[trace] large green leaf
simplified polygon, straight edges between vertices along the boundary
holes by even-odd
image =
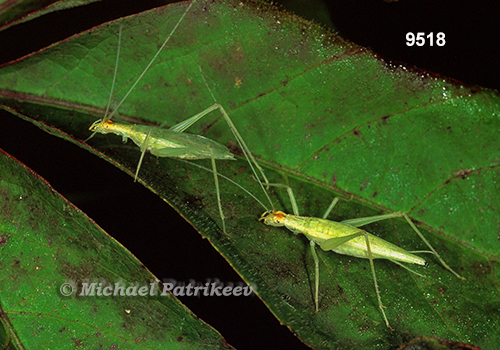
[[[288,183],[294,188],[302,214],[320,217],[333,197],[340,193],[354,200],[339,204],[332,216],[341,219],[378,214],[382,211],[403,210],[416,220],[426,222],[420,228],[449,264],[469,280],[459,281],[430,257],[424,280],[384,261],[376,262],[377,274],[388,316],[395,333],[386,328],[379,313],[367,261],[321,252],[320,312],[315,314],[312,294],[314,271],[307,241],[282,229],[271,229],[256,221],[263,209],[234,185],[221,179],[222,198],[230,236],[221,234],[214,189],[206,172],[177,161],[147,157],[140,178],[188,219],[255,289],[274,314],[307,343],[315,347],[384,347],[397,345],[411,337],[427,334],[482,345],[497,343],[495,329],[499,327],[497,273],[494,268],[498,227],[498,134],[498,96],[491,91],[466,88],[434,76],[387,65],[371,53],[309,23],[260,3],[211,3],[195,4],[163,53],[119,112],[127,121],[174,124],[202,110],[213,102],[199,74],[199,64],[219,102],[223,104],[273,181]],[[50,125],[49,131],[86,147],[66,134],[85,140],[89,124],[103,114],[112,77],[119,24],[125,25],[115,101],[120,99],[184,11],[186,3],[131,17],[77,36],[0,70],[1,101],[18,113]],[[88,144],[132,173],[139,155],[136,146],[123,146],[117,136],[97,136]],[[402,220],[370,225],[369,230],[411,251],[425,247]],[[234,148],[234,141],[222,119],[216,114],[190,129]],[[262,198],[245,161],[218,163],[219,170]],[[286,193],[272,190],[274,203],[278,209],[292,211]]]
[[[19,349],[36,348],[41,345],[45,348],[70,349],[81,346],[88,348],[173,348],[229,347],[218,333],[198,319],[171,294],[162,293],[162,286],[157,283],[155,277],[128,251],[119,243],[111,238],[83,213],[53,190],[44,180],[2,151],[0,155],[0,192],[2,199],[0,225],[0,261],[1,335],[2,347]],[[128,293],[129,296],[102,297],[96,289],[101,284],[113,293]],[[90,296],[83,295],[86,287],[94,289]]]

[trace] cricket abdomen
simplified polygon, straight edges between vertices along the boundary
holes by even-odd
[[[420,257],[408,252],[402,248],[395,245],[359,228],[337,222],[319,218],[295,216],[288,214],[285,219],[285,225],[290,231],[302,233],[319,245],[330,239],[352,235],[357,233],[364,232],[368,238],[373,259],[386,259],[393,260],[421,265],[426,265],[425,260]],[[368,259],[368,253],[365,235],[363,234],[348,241],[330,250],[337,253],[362,258]]]

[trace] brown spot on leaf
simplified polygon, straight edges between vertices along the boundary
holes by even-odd
[[[0,236],[0,247],[1,247],[6,244],[7,244],[7,236],[6,234],[2,234],[4,235]]]

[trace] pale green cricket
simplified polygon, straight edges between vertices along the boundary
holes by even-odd
[[[226,233],[224,214],[222,208],[216,164],[215,160],[235,160],[233,154],[223,145],[213,140],[199,135],[182,133],[188,128],[203,117],[218,108],[223,118],[227,123],[244,154],[254,174],[270,203],[270,199],[262,184],[261,177],[266,184],[268,181],[262,169],[253,156],[247,145],[224,109],[216,100],[205,79],[200,68],[200,74],[215,103],[203,111],[168,129],[163,129],[164,123],[158,127],[133,124],[125,124],[114,122],[110,120],[129,95],[151,66],[170,39],[192,6],[197,1],[193,1],[189,5],[157,52],[112,113],[108,113],[118,65],[121,39],[121,27],[120,29],[118,49],[112,88],[104,118],[96,121],[89,128],[93,133],[85,142],[92,138],[96,133],[106,134],[113,133],[121,136],[124,143],[129,137],[136,145],[140,147],[141,153],[134,179],[136,181],[146,150],[159,157],[167,157],[192,160],[203,159],[211,159],[219,211],[222,222],[222,231]],[[259,176],[255,168],[260,172]]]
[[[294,215],[274,210],[264,212],[260,219],[267,225],[278,227],[284,226],[295,234],[302,233],[310,240],[310,246],[315,264],[315,313],[319,308],[319,260],[315,249],[316,243],[324,251],[332,251],[336,253],[360,258],[369,259],[372,274],[379,307],[387,327],[393,330],[388,321],[381,299],[375,272],[373,259],[387,259],[407,269],[412,272],[416,273],[399,262],[404,262],[424,266],[428,265],[427,261],[412,253],[422,253],[422,251],[416,252],[410,252],[370,233],[358,228],[371,223],[392,218],[403,217],[417,234],[429,248],[431,253],[435,255],[444,267],[460,279],[466,280],[447,265],[444,261],[405,213],[399,212],[376,216],[345,220],[338,222],[327,220],[327,218],[339,199],[338,196],[334,199],[322,218],[299,216],[299,210],[292,190],[289,186],[281,184],[267,184],[271,186],[283,187],[287,189],[293,209]]]
[[[226,232],[224,217],[221,204],[218,176],[225,177],[217,173],[215,159],[235,159],[225,146],[202,136],[182,133],[190,126],[212,111],[219,109],[244,153],[255,176],[271,205],[273,207],[271,200],[264,188],[263,183],[287,188],[295,215],[286,214],[280,211],[266,210],[261,219],[265,224],[273,226],[284,226],[296,233],[303,233],[311,241],[311,249],[315,263],[315,306],[317,312],[319,307],[319,261],[315,249],[317,243],[325,251],[330,250],[342,254],[369,259],[379,306],[386,324],[391,329],[383,308],[376,278],[373,260],[379,258],[387,259],[404,267],[397,261],[413,263],[419,265],[427,265],[425,260],[397,246],[358,228],[364,225],[389,218],[404,217],[410,225],[445,267],[458,277],[465,280],[448,266],[411,221],[406,214],[400,212],[372,217],[347,220],[340,222],[325,220],[339,199],[335,198],[322,219],[310,217],[301,217],[291,188],[280,184],[269,184],[263,171],[222,106],[218,104],[202,74],[202,77],[215,102],[212,106],[198,114],[168,129],[162,129],[163,125],[156,127],[115,123],[110,120],[134,88],[167,43],[195,1],[193,1],[188,7],[154,57],[126,95],[111,114],[106,113],[104,119],[94,122],[90,128],[93,133],[86,141],[99,132],[103,134],[112,133],[122,136],[125,142],[129,137],[141,148],[141,155],[135,175],[137,177],[146,150],[160,157],[173,157],[183,159],[212,159],[212,170],[198,166],[213,173],[216,188],[219,211],[224,232]],[[264,181],[261,181],[255,169],[258,169]],[[254,199],[258,199],[251,194]]]

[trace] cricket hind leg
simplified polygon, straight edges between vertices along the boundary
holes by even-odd
[[[222,225],[223,233],[227,235],[228,235],[226,231],[225,218],[222,207],[218,177],[215,158],[214,159],[213,151],[212,153],[211,160],[213,172],[216,191],[217,200],[219,212],[222,221]]]
[[[378,303],[385,322],[387,327],[393,330],[389,323],[386,315],[384,309],[381,299],[380,292],[376,276],[372,253],[371,247],[368,236],[366,231],[360,229],[359,232],[346,236],[333,238],[325,241],[320,244],[320,246],[323,250],[328,251],[333,249],[344,244],[349,241],[360,236],[364,236],[366,241],[367,253],[369,261],[376,294]],[[336,197],[332,203],[334,205],[339,201]],[[328,208],[332,207],[332,205]],[[318,296],[315,297],[318,298]]]
[[[147,150],[148,143],[152,132],[152,128],[148,133],[143,143],[140,148],[141,150],[141,155],[139,160],[134,178],[134,182],[136,182],[138,175],[140,169],[143,161],[143,159]]]
[[[358,232],[344,237],[334,238],[324,242],[319,246],[324,250],[330,250],[347,242],[348,241],[360,236],[364,236],[366,241],[368,257],[375,288],[377,298],[380,309],[387,327],[393,330],[389,323],[386,315],[384,309],[385,308],[382,303],[378,284],[376,276],[372,253],[368,236],[365,231],[361,230]],[[315,264],[315,312],[318,312],[319,306],[319,259],[315,247],[314,241],[310,240],[311,253],[312,253]],[[299,215],[298,207],[291,187],[283,184],[270,183],[269,186],[281,187],[286,189],[290,199],[295,215]],[[325,219],[341,198],[339,197],[335,197],[327,209],[323,217]]]
[[[376,276],[375,269],[371,247],[367,233],[363,229],[358,232],[347,236],[341,237],[333,238],[324,242],[319,246],[326,251],[331,250],[355,238],[360,236],[364,236],[366,241],[367,253],[377,298],[378,304],[387,327],[392,331],[394,330],[390,325],[386,316],[382,302],[379,288]],[[335,197],[323,215],[323,219],[327,218],[335,206],[341,198],[339,197]],[[341,222],[348,224],[347,220]],[[351,225],[351,226],[359,227],[355,225]]]
[[[310,239],[310,245],[311,253],[313,257],[315,269],[315,286],[314,293],[315,313],[317,313],[319,309],[319,259],[316,250],[316,245],[314,241]],[[278,183],[267,183],[267,187],[268,186],[278,187],[286,189],[295,216],[299,216],[300,215],[297,203],[294,195],[293,190],[290,186],[284,184]],[[299,233],[298,231],[293,233]]]
[[[263,182],[268,186],[269,186],[269,182],[261,166],[257,162],[255,158],[241,135],[232,121],[223,107],[223,106],[218,103],[203,74],[201,66],[199,66],[200,74],[203,80],[206,87],[215,103],[209,108],[218,109],[238,143],[239,146],[245,156],[252,171],[255,177],[272,208],[274,207],[269,195],[264,187]],[[263,181],[261,179],[262,176]]]
[[[183,132],[188,129],[188,128],[206,115],[215,110],[218,109],[223,117],[238,143],[248,161],[254,175],[262,187],[261,176],[265,184],[270,184],[261,166],[257,162],[244,140],[232,121],[223,107],[219,104],[207,83],[200,66],[199,68],[201,76],[207,88],[215,103],[201,112],[171,127],[170,130],[177,132]],[[269,201],[272,205],[272,203],[266,191],[264,190]],[[164,128],[165,123],[159,126]],[[256,168],[260,173],[260,177],[257,173]]]
[[[371,247],[367,233],[363,230],[360,229],[360,231],[350,235],[342,237],[338,237],[330,239],[321,243],[320,246],[323,250],[328,251],[333,249],[344,244],[349,241],[360,236],[364,236],[366,241],[367,253],[377,298],[378,304],[387,327],[393,331],[393,329],[390,325],[387,317],[385,313],[381,298],[380,291],[377,280],[373,259]],[[316,309],[316,313],[318,309],[319,291],[318,283],[319,285],[319,260],[314,250],[314,244],[311,240],[311,248],[315,262],[316,272],[316,280],[315,278],[316,286],[315,295]],[[332,201],[333,206],[338,202],[338,198],[335,198],[333,202]]]
[[[419,276],[423,278],[425,278],[427,277],[413,270],[401,263],[395,260],[387,259],[395,264],[396,264],[410,272]],[[414,252],[409,252],[412,253],[416,253]],[[420,251],[419,251],[420,253],[422,252]]]
[[[365,235],[364,233],[366,243],[369,260],[375,288],[376,293],[379,306],[387,327],[392,331],[393,331],[393,329],[390,325],[389,323],[386,315],[384,309],[385,308],[382,303],[379,289],[376,277],[374,264],[371,250],[370,243],[368,237],[368,236],[365,231]]]
[[[316,252],[315,242],[312,240],[310,240],[310,245],[311,251],[315,264],[315,300],[314,298],[315,304],[315,313],[317,313],[319,309],[319,259]]]
[[[465,278],[461,276],[451,268],[437,252],[423,235],[420,231],[416,226],[405,213],[401,212],[396,212],[388,214],[354,219],[345,220],[341,222],[352,226],[357,227],[363,226],[370,223],[376,222],[387,219],[394,218],[403,217],[414,231],[427,246],[432,254],[439,260],[443,267],[444,267],[457,277],[461,279],[466,280]]]
[[[246,158],[254,175],[271,206],[274,207],[269,195],[262,184],[261,177],[267,185],[269,182],[263,170],[256,160],[232,121],[225,110],[216,100],[210,88],[207,83],[200,67],[199,67],[202,78],[215,103],[201,112],[171,127],[169,130],[176,132],[182,133],[195,123],[208,114],[218,109],[236,139]],[[218,205],[224,233],[227,234],[225,224],[225,218],[222,207],[220,194],[220,190],[214,156],[212,151],[212,167],[214,176],[214,180],[216,188]],[[160,124],[160,128],[164,127],[167,122]],[[260,171],[260,177],[258,174]]]
[[[313,257],[315,269],[315,284],[314,293],[315,313],[317,313],[319,309],[319,258],[316,251],[316,245],[314,241],[310,239],[310,245],[311,253]],[[295,216],[299,216],[300,215],[297,203],[294,195],[293,190],[290,186],[284,184],[278,183],[267,183],[267,187],[268,186],[278,187],[286,189]],[[324,216],[324,218],[328,215],[335,205],[339,200],[337,196],[332,202]],[[324,249],[322,244],[320,247]],[[347,240],[352,239],[351,237]],[[325,250],[330,250],[329,248]]]

